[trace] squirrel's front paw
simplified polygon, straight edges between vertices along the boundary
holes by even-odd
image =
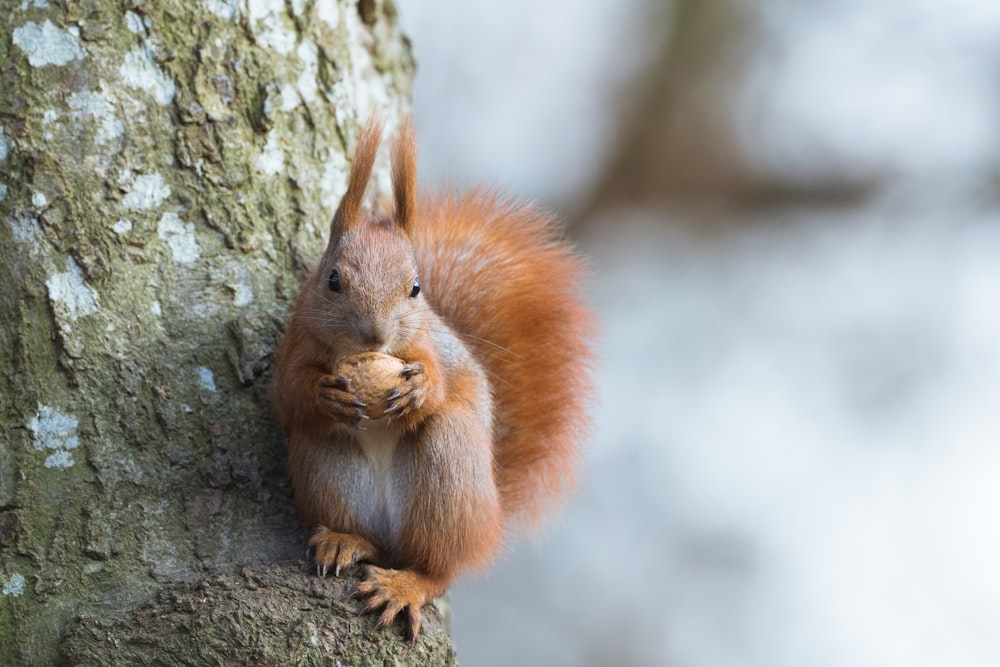
[[[359,430],[365,430],[363,422],[369,419],[366,413],[367,405],[355,394],[351,390],[351,379],[341,376],[325,375],[320,382],[320,400],[328,415],[337,421],[351,426]]]
[[[400,381],[390,392],[386,398],[387,406],[385,413],[390,418],[404,417],[420,409],[426,398],[428,387],[428,379],[423,363],[412,363],[405,366],[399,373]]]

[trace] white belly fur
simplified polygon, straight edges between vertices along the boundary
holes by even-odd
[[[403,499],[399,498],[397,481],[394,470],[395,455],[399,439],[399,434],[382,420],[366,423],[367,430],[356,433],[357,442],[368,463],[367,474],[361,474],[355,482],[358,487],[351,495],[357,516],[361,523],[369,528],[387,546],[396,543],[402,518]]]

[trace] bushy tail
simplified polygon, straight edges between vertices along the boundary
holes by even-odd
[[[421,279],[429,302],[457,333],[487,370],[493,391],[495,416],[494,443],[497,479],[505,514],[536,523],[544,510],[572,484],[579,442],[588,431],[594,389],[591,370],[594,359],[592,344],[597,324],[582,299],[585,264],[562,239],[559,225],[553,216],[515,200],[481,190],[462,196],[423,197],[413,235]]]

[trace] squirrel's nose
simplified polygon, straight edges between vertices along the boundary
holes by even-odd
[[[358,338],[363,345],[375,347],[380,347],[384,345],[389,336],[386,328],[373,323],[364,325],[358,329]]]

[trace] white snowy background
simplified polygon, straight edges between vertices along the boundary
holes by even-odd
[[[744,154],[758,172],[787,183],[832,183],[846,174],[871,174],[881,185],[875,194],[851,206],[792,205],[732,214],[723,234],[692,233],[709,207],[686,204],[667,209],[625,205],[580,223],[582,248],[594,259],[590,295],[603,323],[597,423],[578,494],[537,541],[516,540],[491,573],[452,587],[456,639],[462,665],[645,665],[799,667],[1000,666],[1000,112],[1000,4],[991,0],[747,0],[764,39],[739,78],[729,115]],[[567,210],[592,186],[611,147],[626,85],[652,57],[658,37],[644,33],[643,2],[547,0],[484,2],[399,0],[419,63],[415,95],[423,181],[492,182]]]

